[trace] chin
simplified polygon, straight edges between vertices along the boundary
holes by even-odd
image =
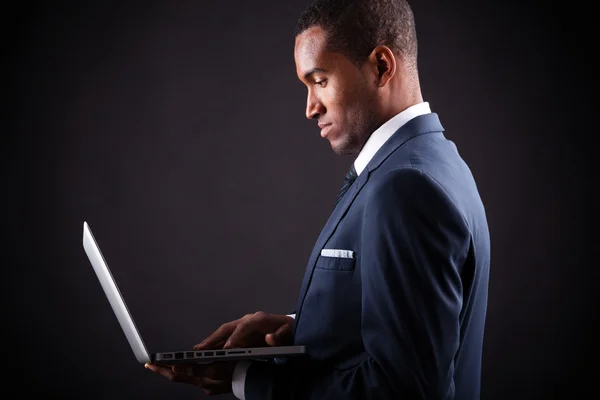
[[[331,143],[332,150],[338,155],[348,155],[357,153],[353,149],[348,147],[349,146],[337,145]]]
[[[337,137],[337,138],[330,140],[330,144],[333,151],[338,155],[349,155],[358,153],[357,145],[355,146],[353,141],[348,138],[341,137]]]

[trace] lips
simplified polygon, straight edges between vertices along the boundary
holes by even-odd
[[[327,132],[331,126],[331,124],[330,123],[324,124],[319,123],[318,125],[321,129],[321,137],[326,137],[327,133]]]

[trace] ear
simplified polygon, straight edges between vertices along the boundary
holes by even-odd
[[[369,56],[369,64],[373,66],[376,77],[376,84],[379,88],[385,86],[392,78],[396,74],[397,66],[396,58],[392,50],[388,46],[382,45],[378,45],[373,50]]]

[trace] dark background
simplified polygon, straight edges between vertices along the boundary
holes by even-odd
[[[3,68],[6,79],[4,149],[8,172],[3,195],[8,224],[4,237],[3,321],[4,389],[62,399],[205,398],[200,389],[169,382],[138,365],[81,246],[83,220],[90,224],[150,351],[185,349],[200,341],[222,323],[259,310],[283,314],[294,308],[310,250],[327,218],[344,175],[353,159],[335,156],[313,121],[304,119],[306,90],[295,76],[292,28],[307,1],[272,1],[36,2],[3,12]],[[492,244],[492,264],[482,377],[482,399],[582,398],[597,377],[598,270],[592,256],[592,215],[587,209],[597,177],[591,173],[592,143],[585,133],[592,130],[590,23],[586,9],[553,6],[541,2],[413,1],[420,44],[419,62],[423,93],[475,175],[488,215]]]

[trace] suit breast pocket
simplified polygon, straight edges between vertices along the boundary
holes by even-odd
[[[316,261],[313,273],[302,308],[302,314],[295,338],[312,349],[311,356],[321,360],[330,360],[337,359],[346,353],[348,347],[354,348],[355,343],[361,343],[361,296],[360,265],[357,259],[340,257],[319,256]]]
[[[320,256],[317,260],[315,266],[316,269],[324,270],[339,271],[353,271],[355,266],[355,258],[330,257],[326,256]]]

